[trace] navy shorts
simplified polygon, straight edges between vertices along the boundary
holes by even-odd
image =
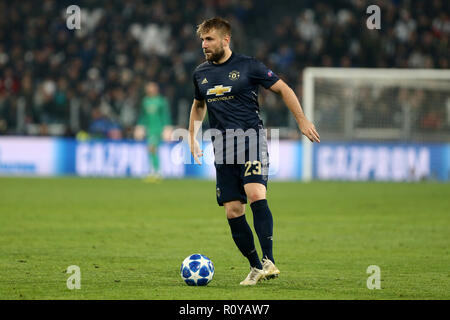
[[[258,160],[253,161],[248,161],[243,164],[215,164],[216,172],[216,194],[217,202],[221,207],[226,202],[238,200],[242,203],[247,203],[247,197],[243,186],[248,183],[262,183],[267,189],[268,173],[268,169],[269,165],[268,162],[263,163],[262,161]]]

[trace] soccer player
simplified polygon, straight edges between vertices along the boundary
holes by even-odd
[[[159,162],[158,149],[162,139],[163,132],[166,130],[170,130],[170,113],[167,99],[159,94],[159,85],[155,82],[148,82],[145,88],[146,95],[143,99],[140,114],[138,120],[138,124],[135,130],[135,137],[139,139],[145,134],[147,142],[148,148],[151,171],[146,181],[155,181],[160,179],[161,177],[159,170],[160,166]]]
[[[195,68],[193,76],[195,94],[190,115],[189,130],[189,143],[191,152],[196,162],[201,164],[199,159],[203,154],[196,137],[199,129],[199,122],[203,121],[207,108],[210,127],[223,134],[212,137],[215,155],[216,181],[216,194],[218,204],[224,207],[233,239],[240,252],[247,258],[250,264],[250,272],[240,285],[255,285],[260,279],[277,277],[280,272],[276,266],[273,254],[273,218],[266,199],[268,168],[268,155],[265,135],[260,134],[264,126],[259,115],[258,92],[259,85],[280,95],[282,99],[294,116],[300,130],[312,142],[321,142],[314,125],[305,117],[298,99],[292,89],[272,71],[259,61],[251,57],[232,52],[230,48],[231,26],[226,20],[216,17],[202,22],[197,29],[197,33],[201,40],[206,61]],[[245,218],[245,206],[248,198],[254,219],[254,227],[260,243],[263,257],[261,261],[255,248],[253,233]],[[252,136],[246,134],[243,139],[236,133],[239,129],[244,132],[258,132]],[[252,141],[257,140],[256,156],[251,157]],[[237,161],[240,155],[245,157],[244,161]],[[233,137],[226,134],[234,131]]]

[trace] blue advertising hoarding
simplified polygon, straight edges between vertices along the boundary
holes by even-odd
[[[413,181],[433,179],[434,180],[448,180],[448,159],[445,155],[449,148],[449,145],[439,144],[411,144],[389,143],[322,143],[314,149],[314,156],[313,160],[314,166],[313,178],[321,180],[355,180],[364,181],[368,180],[383,181]]]
[[[0,175],[39,176],[49,176],[72,175],[86,177],[145,177],[151,170],[145,143],[133,141],[113,141],[93,140],[85,142],[67,138],[0,137]],[[350,143],[323,143],[313,145],[313,179],[320,180],[368,181],[414,181],[427,179],[448,181],[450,174],[450,144]],[[162,143],[159,151],[162,176],[169,178],[184,178],[215,179],[214,157],[211,142],[203,142],[204,157],[202,157],[202,165],[195,164],[185,142]],[[278,143],[269,142],[270,179],[283,181],[292,180],[301,180],[303,176],[302,167],[302,145],[300,141],[282,141]]]

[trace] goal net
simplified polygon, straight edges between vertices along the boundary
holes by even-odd
[[[417,143],[450,142],[450,70],[408,69],[369,69],[347,68],[306,68],[303,75],[303,105],[306,115],[314,122],[323,141],[354,143]],[[304,180],[311,180],[313,176],[313,145],[304,137],[303,144],[303,164]]]

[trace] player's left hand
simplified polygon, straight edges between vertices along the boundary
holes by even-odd
[[[311,142],[315,142],[320,143],[320,137],[313,123],[306,119],[303,119],[299,124],[299,128],[303,135],[305,135]]]

